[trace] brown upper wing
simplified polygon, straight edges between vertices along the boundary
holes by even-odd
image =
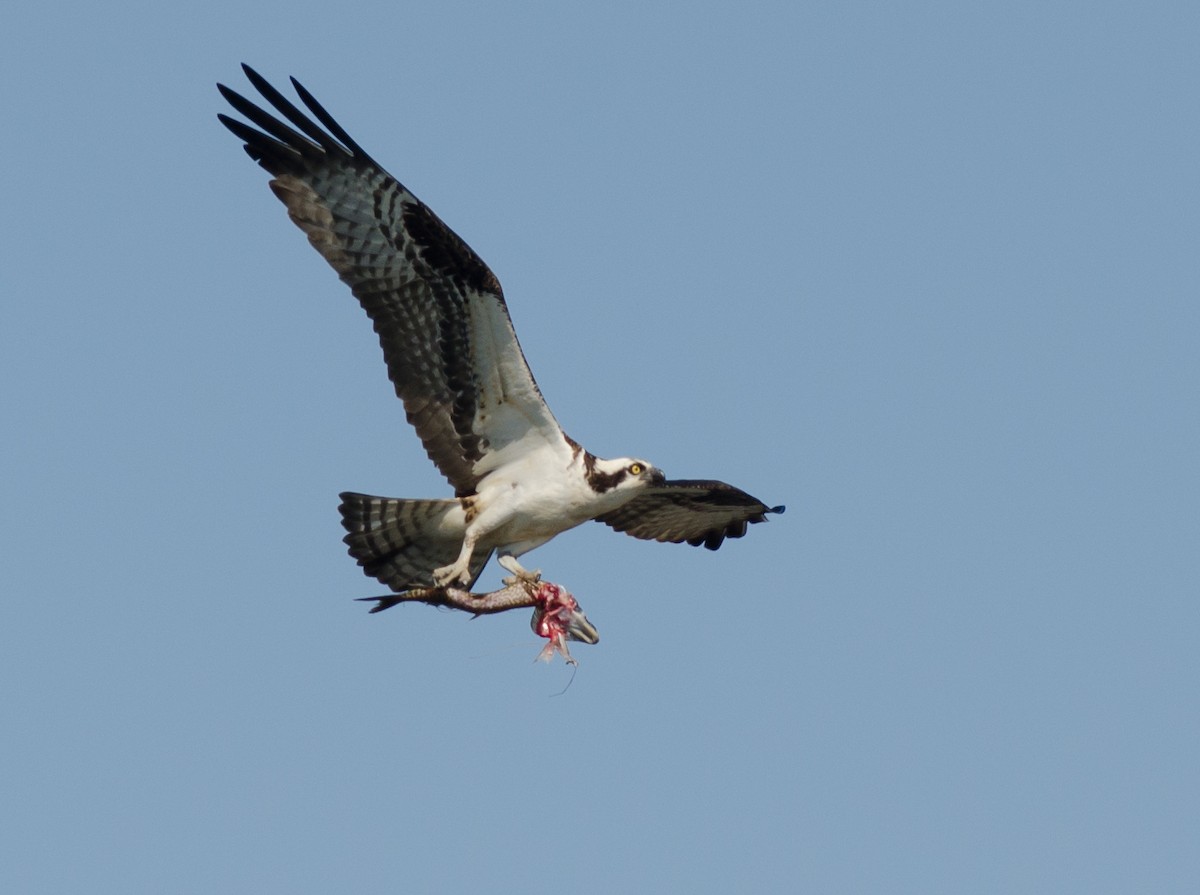
[[[746,533],[748,525],[766,521],[767,513],[784,513],[784,506],[769,507],[740,489],[718,481],[690,480],[675,480],[648,489],[617,510],[598,516],[597,520],[640,539],[704,546],[715,551],[726,538],[740,538]]]

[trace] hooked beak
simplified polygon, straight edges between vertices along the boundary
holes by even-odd
[[[661,486],[665,484],[666,480],[665,474],[661,470],[656,467],[651,471],[649,479],[651,485],[656,486]]]

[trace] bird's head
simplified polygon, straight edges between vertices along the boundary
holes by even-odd
[[[630,492],[652,486],[664,484],[665,477],[661,470],[644,460],[635,458],[623,458],[605,459],[590,457],[586,470],[586,476],[589,484],[597,493]]]

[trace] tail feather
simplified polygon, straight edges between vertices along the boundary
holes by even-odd
[[[412,588],[434,586],[432,575],[434,569],[452,564],[461,550],[464,526],[461,507],[457,500],[435,500],[384,498],[352,492],[340,494],[342,523],[348,533],[343,539],[350,553],[367,574],[399,593]],[[491,555],[489,551],[477,554],[472,558],[470,586],[478,578]]]

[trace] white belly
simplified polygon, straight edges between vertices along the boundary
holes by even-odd
[[[598,494],[586,483],[581,464],[572,463],[563,468],[560,456],[535,455],[515,466],[497,470],[482,481],[477,493],[480,506],[484,508],[470,525],[480,531],[478,543],[487,548],[519,555],[540,545],[560,533],[592,519],[597,515],[619,506],[634,496],[634,492]]]

